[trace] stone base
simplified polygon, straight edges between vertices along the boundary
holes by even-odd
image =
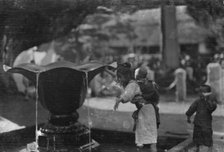
[[[35,151],[36,152],[79,152],[98,151],[99,144],[90,137],[90,131],[87,127],[83,125],[78,122],[75,123],[68,126],[56,126],[49,123],[46,124],[42,127],[40,129],[37,134],[38,136],[38,140],[36,145],[36,143],[32,143],[27,145],[27,148],[29,152]]]
[[[94,140],[91,140],[91,142],[84,145],[78,147],[76,146],[61,147],[60,149],[51,147],[52,148],[48,147],[50,148],[37,147],[37,146],[36,142],[35,142],[28,144],[27,145],[26,152],[100,152],[100,147],[99,143]]]

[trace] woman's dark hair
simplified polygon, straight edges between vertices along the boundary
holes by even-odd
[[[121,64],[120,65],[119,63],[118,68],[123,68],[121,67],[126,68],[131,68],[131,64],[127,62]]]
[[[202,89],[207,92],[211,92],[211,87],[209,85],[203,84],[204,85],[200,85],[201,90],[200,88],[201,92],[202,90]]]
[[[117,68],[117,77],[119,78],[121,75],[125,77],[126,79],[127,77],[127,81],[129,81],[134,77],[132,76],[133,74],[131,67],[131,64],[127,62],[124,63],[120,64],[119,64]]]

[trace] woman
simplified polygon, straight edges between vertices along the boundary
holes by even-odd
[[[157,129],[155,112],[154,108],[152,104],[148,103],[142,98],[137,98],[140,100],[134,100],[135,97],[140,95],[141,96],[142,94],[139,86],[133,78],[132,74],[131,65],[128,63],[124,63],[117,67],[117,79],[118,81],[124,89],[124,91],[119,98],[116,99],[116,103],[114,107],[114,111],[115,110],[117,109],[120,102],[125,103],[130,102],[134,104],[140,105],[141,108],[139,110],[137,114],[136,128],[135,131],[135,142],[137,146],[137,150],[141,152],[141,150],[145,144],[150,144],[150,150],[151,152],[155,152],[157,151],[156,147],[157,139]]]

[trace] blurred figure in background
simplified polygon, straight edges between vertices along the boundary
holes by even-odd
[[[187,89],[186,84],[186,70],[184,68],[180,67],[178,68],[174,71],[174,73],[175,77],[173,82],[165,89],[168,90],[169,90],[175,87],[175,91],[176,99],[177,102],[182,101],[184,101],[186,98]]]

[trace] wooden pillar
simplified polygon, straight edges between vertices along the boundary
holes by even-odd
[[[163,63],[165,67],[165,68],[172,69],[179,67],[179,50],[178,35],[177,28],[176,13],[176,9],[174,5],[167,5],[163,4],[161,7],[161,22],[162,38],[162,42],[163,46],[162,47]]]

